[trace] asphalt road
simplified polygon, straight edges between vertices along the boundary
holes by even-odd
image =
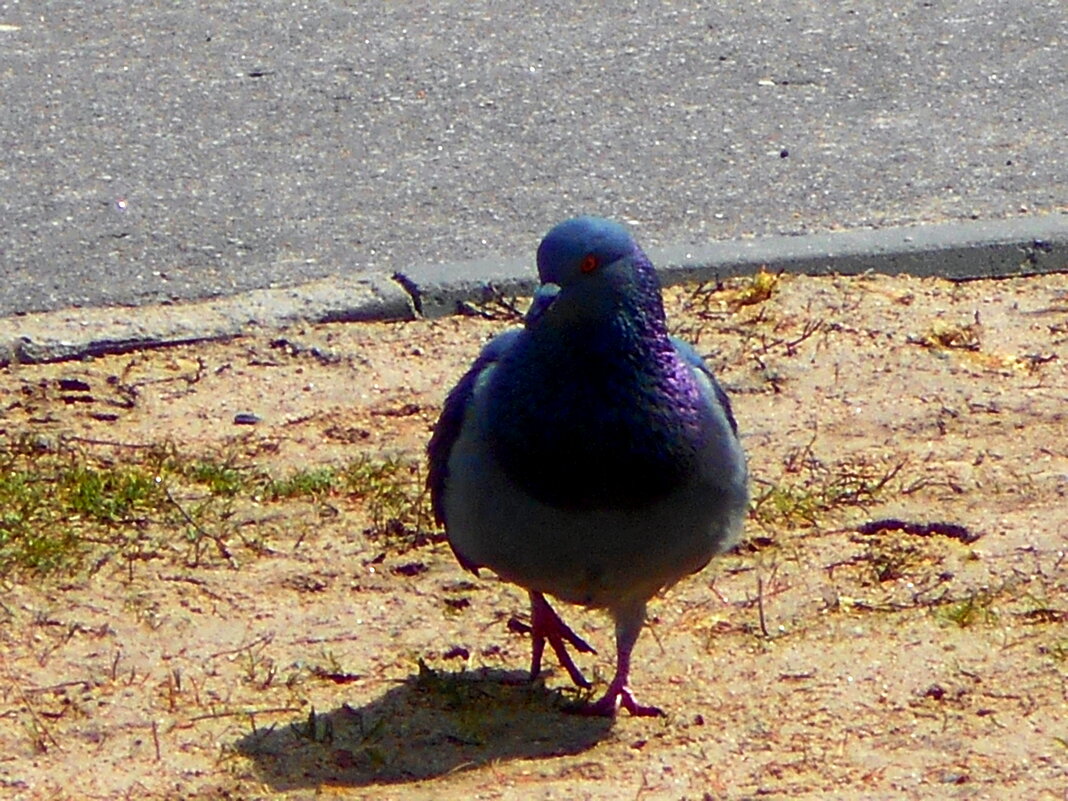
[[[576,212],[594,212],[627,220],[650,247],[762,235],[967,219],[993,219],[1068,210],[1068,4],[1058,0],[708,2],[506,3],[495,0],[298,2],[267,0],[132,3],[109,0],[8,0],[0,7],[0,315],[65,307],[207,297],[364,270],[389,271],[409,265],[532,253],[541,234],[555,222]]]

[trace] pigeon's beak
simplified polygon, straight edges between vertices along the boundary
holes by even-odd
[[[525,318],[525,324],[528,326],[535,324],[544,314],[552,304],[559,294],[561,290],[559,285],[551,283],[545,283],[540,286],[535,293],[530,307]]]

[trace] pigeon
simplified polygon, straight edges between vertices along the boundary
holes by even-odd
[[[653,265],[623,225],[589,215],[560,222],[545,236],[536,253],[540,285],[522,326],[492,338],[449,394],[428,445],[428,483],[434,514],[461,565],[476,573],[484,567],[528,591],[531,606],[532,680],[539,676],[546,643],[577,686],[591,688],[567,649],[594,654],[594,649],[562,621],[545,596],[609,612],[615,623],[617,668],[604,696],[579,710],[590,715],[615,716],[621,708],[638,717],[664,714],[658,707],[639,704],[629,685],[632,652],[644,624],[647,602],[657,593],[698,570],[737,542],[749,504],[747,464],[729,399],[695,349],[668,334],[659,282]]]

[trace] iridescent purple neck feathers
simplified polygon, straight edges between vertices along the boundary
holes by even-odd
[[[588,217],[562,223],[547,236],[538,252],[539,274],[560,291],[542,294],[537,313],[531,315],[525,333],[501,359],[491,378],[487,419],[495,453],[505,472],[533,497],[550,505],[569,508],[616,508],[640,505],[676,489],[693,470],[710,431],[709,411],[691,369],[681,360],[668,336],[658,281],[652,264],[621,226]]]

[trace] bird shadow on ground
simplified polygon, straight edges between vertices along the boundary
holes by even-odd
[[[581,753],[599,743],[611,730],[613,720],[570,714],[565,710],[573,700],[526,679],[527,673],[488,670],[441,673],[421,665],[420,672],[359,709],[346,704],[328,713],[315,713],[289,723],[258,728],[235,743],[236,751],[252,759],[260,779],[279,791],[326,785],[353,786],[414,782],[502,760],[540,758]]]

